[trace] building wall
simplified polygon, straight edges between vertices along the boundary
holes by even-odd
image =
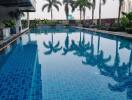
[[[123,12],[127,12],[127,13],[132,11],[132,0],[125,0],[123,5],[122,10]]]
[[[9,12],[15,10],[16,8],[9,7],[9,8],[1,6],[0,7],[0,28],[3,28],[4,26],[2,22],[3,20],[10,19],[9,14]]]
[[[8,7],[0,6],[0,28],[4,28],[4,24],[3,23],[2,24],[3,20],[8,20],[12,18],[9,16],[9,12],[14,11],[19,8],[15,7]],[[16,31],[18,34],[21,26],[21,17],[19,17],[16,21]]]

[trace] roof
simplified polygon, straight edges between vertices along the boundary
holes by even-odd
[[[20,10],[27,11],[35,11],[36,5],[36,0],[0,0],[0,4],[1,6],[12,7],[19,7],[22,9]]]

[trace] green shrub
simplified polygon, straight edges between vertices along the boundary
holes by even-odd
[[[6,27],[15,27],[16,23],[15,24],[15,20],[4,20],[3,23],[5,26]]]
[[[112,31],[118,32],[125,31],[125,28],[121,25],[123,24],[113,23],[109,28],[109,29],[107,30]]]
[[[120,32],[126,30],[122,27],[111,27],[107,30],[111,31]]]
[[[28,23],[27,20],[23,20],[21,21],[22,27],[23,30],[25,28],[28,27]]]
[[[129,19],[126,17],[122,17],[121,20],[121,25],[125,28],[129,26]]]
[[[126,28],[126,32],[132,34],[132,28]]]

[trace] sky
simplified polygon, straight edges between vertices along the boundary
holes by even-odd
[[[118,12],[119,0],[107,0],[106,4],[102,6],[102,18],[117,18],[118,14]],[[42,10],[42,6],[46,3],[46,0],[35,0],[37,1],[36,8],[36,12],[30,13],[30,19],[50,19],[51,17],[50,18],[50,13],[47,12],[47,10],[46,8],[43,12]],[[64,10],[64,6],[62,6],[64,5],[60,6],[60,11],[58,12],[54,7],[53,10],[53,19],[57,20],[58,19],[66,19]],[[75,12],[72,13],[71,11],[70,14],[71,15],[75,18],[73,19],[78,19],[80,18],[79,13],[79,9],[76,9]],[[99,14],[98,11],[99,13],[99,0],[96,1],[95,17],[96,18],[98,18]],[[91,19],[92,15],[92,11],[88,9],[86,11],[86,19]],[[58,1],[62,2],[62,0],[60,0]]]

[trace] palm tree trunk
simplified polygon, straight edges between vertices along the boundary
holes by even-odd
[[[66,18],[68,21],[69,10],[68,5],[67,3],[65,9],[66,14]]]
[[[52,43],[52,45],[54,41],[53,38],[53,33],[51,33],[51,37]]]
[[[94,8],[92,6],[92,23],[93,25],[94,15]]]
[[[130,54],[129,61],[129,72],[128,70],[130,76],[131,71],[132,61],[132,49]]]
[[[83,25],[85,22],[85,8],[83,11]]]
[[[116,49],[115,53],[116,51],[115,58],[115,62],[114,62],[116,67],[120,66],[119,65],[119,56],[118,58],[119,54],[118,56],[119,52],[118,54],[119,50],[118,52],[119,43],[118,45],[118,40],[116,40]]]
[[[79,39],[80,43],[82,40],[81,31],[80,33],[80,41]]]
[[[120,23],[120,19],[121,11],[121,4],[120,2],[119,7],[118,18],[118,25]]]
[[[94,55],[94,48],[93,39],[93,35],[92,33],[91,40],[91,54]]]
[[[80,25],[81,23],[81,17],[82,13],[81,15],[82,11],[80,6]]]
[[[97,46],[98,50],[97,48],[97,54],[99,54],[100,46],[100,34],[98,37],[98,48]]]
[[[51,6],[51,22],[53,19],[53,10]]]
[[[99,7],[99,25],[101,25],[101,0],[100,0]]]

